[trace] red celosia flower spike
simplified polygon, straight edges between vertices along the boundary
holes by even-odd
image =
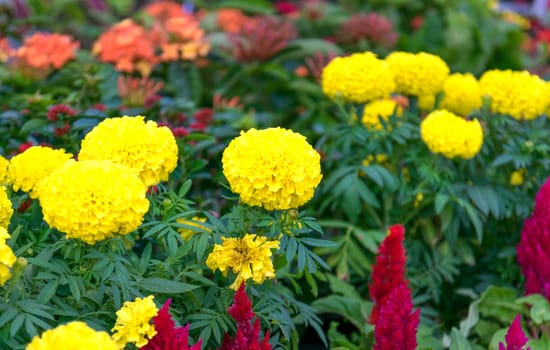
[[[140,348],[142,350],[200,350],[201,348],[202,340],[199,340],[194,346],[189,347],[188,338],[189,325],[182,327],[175,327],[175,324],[171,316],[168,311],[169,306],[172,299],[168,299],[153,320],[157,333],[145,346]]]
[[[47,119],[51,121],[56,121],[59,119],[59,115],[62,114],[68,116],[74,116],[78,113],[75,110],[66,105],[62,104],[52,105],[48,110],[47,115]]]
[[[389,228],[389,233],[378,248],[378,254],[376,258],[376,262],[372,270],[372,279],[369,285],[369,290],[370,296],[374,303],[369,322],[372,324],[376,323],[380,309],[387,299],[393,289],[402,284],[408,284],[405,278],[405,268],[406,258],[405,249],[403,245],[405,230],[403,225],[394,225]]]
[[[510,327],[505,337],[506,345],[502,343],[499,344],[499,350],[530,350],[530,347],[524,348],[528,340],[523,331],[521,325],[521,316],[518,314],[515,318]]]
[[[379,316],[376,321],[374,330],[375,340],[374,350],[415,350],[417,345],[416,338],[417,329],[419,322],[419,310],[413,312],[412,307],[411,292],[405,284],[401,284],[392,291],[380,309]]]

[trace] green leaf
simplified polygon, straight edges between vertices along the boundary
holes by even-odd
[[[213,8],[234,8],[253,13],[266,14],[270,14],[274,12],[274,8],[270,2],[266,0],[229,0],[225,1],[221,1]]]
[[[19,132],[20,135],[26,135],[32,132],[38,131],[48,124],[49,124],[49,121],[45,119],[32,119],[24,123]]]
[[[546,299],[544,300],[540,300],[535,303],[531,308],[530,312],[531,318],[537,325],[540,325],[548,321],[550,321],[550,305]]]
[[[438,193],[435,198],[434,208],[437,215],[440,215],[443,209],[448,202],[450,198],[448,195],[440,193]]]
[[[517,314],[527,314],[527,307],[524,305],[520,305],[516,304],[516,292],[512,289],[494,286],[490,286],[482,295],[479,301],[479,311],[482,316],[488,318],[494,318],[505,324],[510,324]]]
[[[450,350],[472,350],[472,348],[470,344],[464,336],[457,329],[453,327],[451,333],[451,339]]]
[[[199,286],[186,283],[168,280],[167,279],[152,277],[154,278],[148,278],[136,283],[136,287],[143,289],[150,292],[170,294],[176,294],[188,292],[197,288]]]

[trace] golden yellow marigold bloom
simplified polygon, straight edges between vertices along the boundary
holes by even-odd
[[[9,225],[11,218],[13,214],[13,209],[12,204],[7,194],[6,189],[5,187],[0,185],[0,227],[7,228]]]
[[[428,115],[421,123],[421,137],[432,153],[441,154],[448,158],[459,157],[465,159],[473,158],[481,149],[483,142],[483,132],[479,121],[476,119],[469,121],[457,116],[446,110],[436,110]]]
[[[519,169],[521,170],[515,170],[511,175],[509,182],[511,186],[519,186],[523,184],[524,182],[524,178],[525,170],[523,169]]]
[[[0,156],[0,185],[5,184],[7,184],[7,174],[9,163],[9,161],[5,158],[2,156]]]
[[[436,100],[436,96],[434,95],[421,95],[423,96],[418,96],[418,108],[423,111],[432,111],[435,107]]]
[[[11,277],[11,273],[10,269],[16,261],[17,259],[11,248],[7,245],[6,241],[11,237],[7,231],[5,227],[0,227],[0,286],[4,285]]]
[[[365,52],[363,53],[357,53],[344,57],[336,57],[323,68],[321,81],[323,93],[332,99],[341,98],[346,101],[361,103],[365,103],[372,100],[388,98],[395,89],[394,75],[385,61],[379,59],[371,52]]]
[[[268,210],[280,210],[296,208],[308,202],[313,196],[315,188],[321,180],[320,156],[306,140],[304,136],[289,130],[277,127],[261,130],[251,129],[232,140],[222,155],[223,171],[233,192],[239,194],[242,202],[252,206],[261,206]]]
[[[27,346],[25,350],[56,350],[60,349],[75,350],[119,350],[120,348],[107,332],[94,330],[85,323],[80,321],[74,321],[46,331],[39,336],[35,336]]]
[[[39,194],[39,198],[45,221],[52,227],[66,234],[68,238],[77,238],[89,244],[118,235],[124,235],[137,229],[142,222],[143,218],[149,207],[149,202],[146,197],[146,188],[133,170],[127,167],[107,161],[73,161],[53,172],[44,181]]]
[[[82,141],[79,156],[79,160],[107,160],[130,167],[138,172],[139,176],[146,186],[152,186],[168,179],[170,173],[176,168],[178,159],[178,147],[173,134],[168,127],[159,127],[155,121],[145,121],[143,116],[130,117],[125,116],[121,117],[105,119],[89,132]]]
[[[489,97],[491,109],[493,113],[507,114],[518,120],[530,120],[536,118],[544,113],[549,103],[549,97],[548,89],[545,83],[541,78],[526,71],[498,70],[491,70],[484,73],[480,79],[480,84],[483,94]]]
[[[440,107],[461,116],[465,116],[482,107],[482,93],[480,85],[476,78],[470,73],[463,74],[457,73],[453,73],[444,81],[443,90],[444,95]]]
[[[362,122],[368,130],[382,130],[383,126],[379,119],[381,119],[385,122],[389,121],[390,116],[396,113],[396,116],[401,117],[403,112],[403,110],[395,100],[391,99],[385,99],[381,100],[376,100],[371,102],[364,106],[362,120]]]
[[[66,153],[64,149],[53,149],[49,147],[41,146],[33,146],[12,158],[9,164],[7,178],[8,182],[15,191],[21,190],[29,193],[30,198],[37,198],[41,181],[54,170],[64,165],[67,161],[73,157],[71,153]]]
[[[397,51],[390,54],[386,59],[395,76],[396,88],[396,92],[408,95],[418,96],[429,95],[435,95],[442,90],[444,80],[448,77],[450,70],[447,64],[438,56],[423,52],[415,54],[406,52]]]
[[[195,227],[199,229],[204,231],[211,232],[211,229],[210,229],[204,225],[201,225],[200,222],[206,222],[206,218],[194,216],[191,220],[181,218],[176,220],[177,223],[183,224],[189,226]],[[196,234],[200,232],[187,228],[179,228],[178,231],[182,239],[186,241],[192,238]]]
[[[242,283],[250,279],[259,284],[264,282],[266,278],[270,279],[275,277],[274,269],[271,258],[272,254],[271,249],[279,249],[279,241],[271,241],[264,237],[253,234],[247,234],[242,238],[230,238],[222,237],[223,243],[215,245],[213,250],[209,255],[205,264],[212,270],[218,269],[225,275],[230,269],[237,275],[236,279],[230,288],[234,290],[238,289]]]
[[[155,304],[153,294],[143,298],[136,298],[133,302],[127,301],[123,304],[122,308],[116,312],[117,318],[115,326],[112,328],[113,338],[122,348],[128,343],[132,343],[140,348],[144,346],[155,336],[157,332],[154,326],[150,321],[157,315],[158,309]]]

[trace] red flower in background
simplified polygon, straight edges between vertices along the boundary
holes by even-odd
[[[275,8],[278,13],[285,15],[291,15],[299,12],[299,7],[295,4],[289,1],[276,1],[274,5]]]
[[[387,236],[379,246],[375,264],[372,270],[372,279],[369,285],[369,294],[374,303],[370,318],[369,323],[376,324],[382,308],[392,291],[399,286],[408,284],[405,278],[405,270],[406,256],[405,249],[403,245],[405,230],[403,225],[394,225],[389,228],[389,232]]]
[[[530,347],[524,348],[528,340],[523,331],[521,325],[521,316],[518,314],[514,320],[509,328],[505,337],[506,345],[502,343],[499,344],[499,350],[530,350]]]
[[[393,47],[396,43],[398,38],[398,34],[394,29],[393,23],[388,19],[382,15],[374,12],[369,13],[361,13],[354,15],[344,22],[337,34],[337,40],[345,44],[356,44],[361,40],[366,40],[376,45],[380,45],[389,48]]]
[[[419,314],[420,310],[412,311],[413,307],[410,290],[404,283],[392,290],[387,299],[380,309],[379,317],[376,321],[374,330],[375,340],[374,350],[415,350],[417,345],[416,336],[419,321]]]
[[[76,115],[77,113],[75,110],[68,106],[63,104],[55,104],[57,105],[52,105],[48,110],[47,115],[47,119],[51,121],[56,121],[60,119],[59,116],[62,115],[71,116],[71,117]]]

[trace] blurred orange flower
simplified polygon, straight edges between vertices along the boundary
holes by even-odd
[[[7,61],[9,57],[13,54],[14,50],[11,46],[8,41],[8,38],[2,37],[0,37],[0,62],[3,63]]]
[[[93,46],[92,52],[97,55],[100,61],[115,64],[115,68],[120,71],[127,72],[131,72],[138,71],[143,76],[149,76],[154,66],[158,61],[158,57],[155,56],[155,45],[152,35],[146,32],[144,28],[140,26],[130,19],[126,19],[111,27],[96,40]]]
[[[208,53],[210,49],[210,45],[206,40],[204,30],[200,28],[200,24],[198,20],[191,15],[171,18],[166,21],[164,28],[157,27],[157,30],[164,30],[165,35],[159,35],[165,38],[160,45],[162,51],[161,58],[162,61],[194,60],[200,57],[205,57]]]
[[[162,82],[156,82],[152,79],[146,77],[136,78],[125,76],[119,76],[118,81],[118,93],[123,103],[127,107],[143,107],[149,99],[153,98],[162,88],[163,86]]]
[[[158,1],[148,4],[144,9],[145,12],[156,20],[163,23],[172,18],[182,17],[186,15],[183,10],[182,4],[172,1]]]
[[[243,12],[237,9],[228,9],[221,9],[217,11],[217,26],[225,32],[230,33],[234,33],[238,32],[245,23],[250,20],[250,17],[246,16]]]

